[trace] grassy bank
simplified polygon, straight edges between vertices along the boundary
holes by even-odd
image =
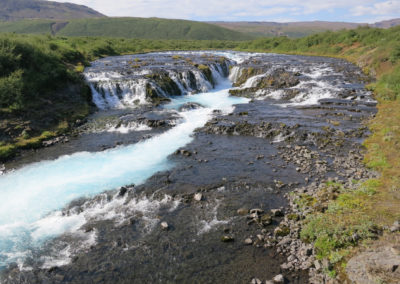
[[[0,162],[14,156],[20,149],[35,148],[45,139],[50,137],[46,133],[50,132],[55,136],[66,132],[76,121],[85,117],[89,114],[91,107],[91,98],[81,74],[84,69],[91,61],[104,56],[127,54],[166,50],[221,49],[234,49],[238,43],[227,41],[156,40],[121,39],[98,37],[55,37],[48,35],[31,35],[1,34],[0,40]]]

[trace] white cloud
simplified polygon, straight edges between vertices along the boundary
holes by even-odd
[[[330,20],[335,18],[340,21],[356,17],[364,18],[377,18],[373,15],[387,16],[400,15],[400,0],[385,1],[373,0],[305,0],[301,1],[297,0],[223,0],[111,0],[70,0],[68,1],[73,3],[85,5],[95,9],[109,16],[157,17],[202,20],[250,20],[258,21],[263,20],[268,21],[272,19],[287,18],[304,20],[308,17],[317,18],[321,20],[325,20],[326,15],[330,15]],[[69,0],[55,0],[59,2],[64,2]]]
[[[375,3],[371,5],[362,5],[356,6],[353,10],[352,8],[353,15],[357,16],[372,15],[396,15],[400,16],[400,1],[387,1],[383,2]]]

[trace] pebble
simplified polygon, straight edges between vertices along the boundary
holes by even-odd
[[[248,238],[244,240],[244,243],[247,245],[252,245],[253,243],[252,239],[250,238]]]
[[[395,232],[400,231],[400,225],[399,221],[395,221],[391,227],[390,226],[390,230],[391,232]]]
[[[273,216],[278,217],[282,216],[284,215],[281,209],[271,209],[271,212]]]
[[[241,208],[237,210],[237,214],[240,215],[247,215],[249,212],[250,211],[246,208]]]
[[[199,201],[201,201],[203,199],[203,195],[200,193],[196,193],[194,196],[194,200]]]
[[[230,236],[226,235],[224,236],[222,236],[221,241],[224,242],[233,242],[234,240],[234,238]]]
[[[253,278],[251,281],[251,284],[262,284],[261,280],[257,278]]]
[[[262,209],[256,208],[255,209],[251,209],[250,212],[250,214],[255,214],[253,213],[258,214],[262,214],[264,211]]]
[[[284,278],[282,274],[278,274],[280,275],[276,275],[273,279],[273,282],[276,283],[284,283]]]
[[[168,223],[164,221],[165,222],[163,222],[160,224],[162,229],[164,230],[168,230],[169,228],[169,227]]]
[[[397,245],[393,246],[391,249],[391,251],[395,254],[400,255],[400,245],[395,246]]]

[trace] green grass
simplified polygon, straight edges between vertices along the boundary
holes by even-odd
[[[16,146],[8,144],[6,145],[0,145],[0,160],[5,160],[10,158],[14,156],[16,152]]]
[[[333,23],[319,22],[315,23],[311,22],[307,23],[292,23],[278,24],[253,22],[210,22],[220,26],[236,31],[256,36],[257,37],[269,37],[286,36],[290,38],[296,38],[305,37],[313,34],[320,33],[330,30],[335,31],[346,28],[347,29],[353,29],[357,27],[357,24],[349,23]]]
[[[57,21],[47,20],[27,20],[12,22],[0,22],[0,32],[11,32],[27,34],[46,34],[55,33],[60,36],[88,36],[101,37],[124,38],[152,39],[197,40],[246,40],[253,39],[253,36],[223,28],[215,25],[199,22],[184,20],[180,20],[153,18],[94,18],[90,19],[73,19],[65,21],[67,24],[56,29],[52,29],[52,25]]]
[[[306,242],[313,242],[317,255],[318,260],[326,258],[339,270],[345,263],[346,256],[349,254],[349,250],[364,240],[375,238],[377,225],[373,218],[369,213],[370,212],[374,196],[380,185],[379,180],[369,180],[359,186],[358,190],[349,190],[338,184],[326,184],[326,192],[335,191],[340,187],[340,191],[337,197],[328,201],[328,209],[322,212],[316,206],[313,213],[308,215],[303,222],[303,226],[300,235],[301,239]],[[336,271],[332,269],[325,272],[329,275],[336,275]],[[305,200],[304,194],[297,197],[300,200]],[[317,203],[321,201],[317,199]]]
[[[0,22],[0,31],[4,33],[13,33],[34,34],[51,34],[52,32],[52,24],[56,22],[52,20],[21,20],[23,21],[9,22]]]

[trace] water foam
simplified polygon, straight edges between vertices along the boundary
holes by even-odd
[[[103,218],[109,218],[109,214],[114,216],[119,214],[107,207],[111,205],[114,209],[118,201],[107,204],[97,203],[101,208],[85,208],[82,214],[75,214],[65,215],[60,209],[70,202],[78,198],[87,197],[128,184],[141,183],[156,172],[166,170],[174,165],[166,157],[192,140],[191,135],[195,129],[202,126],[211,118],[214,109],[218,109],[226,113],[231,112],[237,103],[246,103],[248,99],[230,97],[228,91],[231,84],[226,80],[214,91],[190,96],[173,98],[169,107],[177,109],[187,101],[197,102],[206,107],[198,109],[180,112],[182,119],[181,123],[162,134],[133,145],[123,146],[97,153],[82,152],[64,156],[52,161],[44,161],[26,166],[18,170],[0,176],[0,200],[8,200],[0,208],[0,267],[4,266],[13,261],[21,262],[21,259],[28,256],[50,238],[67,233],[80,232],[80,228],[88,221],[91,214]],[[56,263],[60,264],[71,255],[71,248],[62,248],[60,257],[54,256],[45,261],[44,267],[49,266],[45,263]],[[140,206],[140,203],[130,204],[133,208]],[[102,210],[107,213],[101,215]]]

